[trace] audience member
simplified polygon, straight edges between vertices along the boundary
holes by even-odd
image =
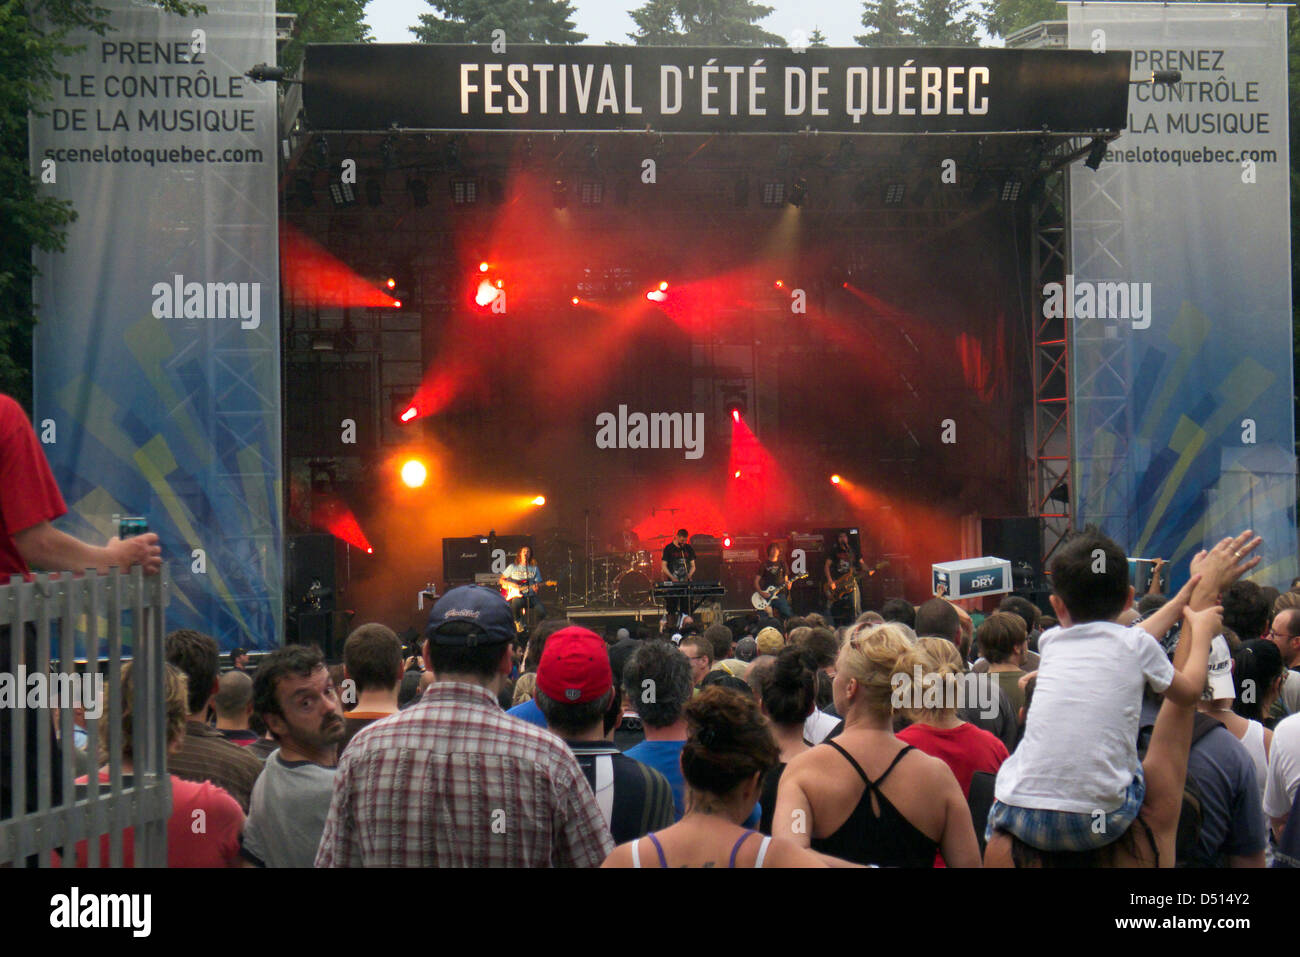
[[[880,610],[880,614],[886,624],[891,622],[905,624],[911,631],[915,628],[916,608],[904,598],[892,598],[885,601]]]
[[[626,756],[658,770],[668,781],[672,789],[676,816],[678,820],[685,812],[685,784],[679,759],[688,733],[683,709],[693,693],[692,665],[683,651],[664,641],[651,641],[643,644],[626,664],[623,675],[624,696],[640,717],[644,730],[644,742],[626,751]]]
[[[253,711],[253,681],[243,670],[231,670],[218,678],[218,690],[212,703],[216,718],[216,730],[229,741],[245,747],[255,742],[260,735],[250,729],[250,721]]]
[[[910,672],[909,646],[902,634],[891,625],[854,627],[840,651],[834,682],[836,708],[845,718],[845,727],[837,738],[792,758],[781,778],[772,833],[832,856],[859,863],[886,866],[932,867],[938,849],[951,867],[979,867],[979,848],[968,807],[953,772],[942,762],[899,740],[892,732],[894,674]]]
[[[345,686],[351,693],[353,708],[345,715],[345,731],[339,746],[340,754],[358,731],[375,722],[398,712],[398,696],[405,669],[400,638],[389,627],[378,623],[368,623],[354,629],[345,641],[343,655]]]
[[[321,867],[384,866],[432,867],[445,866],[593,866],[607,856],[614,843],[580,765],[566,746],[552,734],[501,712],[494,696],[512,668],[513,615],[501,594],[478,586],[459,586],[448,591],[430,610],[423,656],[433,681],[415,705],[360,732],[342,756],[336,776],[333,799],[316,860]]]
[[[987,671],[997,680],[1000,687],[1006,694],[1012,708],[1018,713],[1024,702],[1024,696],[1020,681],[1025,674],[1032,670],[1024,665],[1028,653],[1027,644],[1028,637],[1024,621],[1018,614],[1001,611],[991,615],[982,622],[975,633],[981,657],[987,662]]]
[[[1245,580],[1239,580],[1227,587],[1222,593],[1223,619],[1224,627],[1233,630],[1243,641],[1266,636],[1269,629],[1270,605],[1258,584]]]
[[[343,708],[329,671],[318,648],[288,644],[261,659],[254,681],[255,708],[280,746],[269,755],[252,792],[250,812],[240,848],[245,858],[255,865],[275,868],[312,866],[330,808],[339,748],[346,732]]]
[[[1017,711],[995,677],[985,674],[976,678],[966,679],[968,688],[974,693],[976,700],[957,710],[960,719],[995,735],[1009,751],[1015,749],[1018,739]],[[950,641],[958,650],[963,662],[968,661],[968,647],[965,643],[961,617],[955,605],[940,597],[934,597],[918,607],[916,622],[916,630],[919,637],[937,637]],[[978,705],[980,701],[992,702],[992,707],[986,710]]]
[[[244,749],[228,741],[218,732],[210,728],[204,719],[218,688],[219,649],[214,638],[192,630],[184,629],[171,632],[163,641],[166,661],[178,667],[187,677],[189,715],[184,738],[176,752],[169,756],[169,771],[188,781],[209,781],[225,789],[239,804],[246,814],[253,786],[263,767],[262,762]]]
[[[724,688],[708,688],[686,705],[684,718],[691,732],[681,751],[681,764],[687,790],[687,810],[679,822],[646,838],[618,846],[604,862],[603,867],[641,867],[644,861],[648,866],[671,867],[806,867],[823,865],[823,859],[790,841],[763,836],[743,824],[749,809],[758,798],[764,774],[779,761],[779,751],[753,700]]]
[[[616,844],[641,837],[650,831],[670,826],[676,818],[671,787],[661,773],[623,754],[605,738],[614,726],[606,727],[606,718],[612,707],[615,723],[620,715],[606,645],[595,633],[573,625],[550,635],[536,673],[537,702],[548,722],[548,728],[563,739],[579,762]]]
[[[238,867],[240,834],[245,825],[244,814],[232,796],[220,787],[208,781],[192,782],[169,773],[171,785],[171,811],[167,821],[167,864],[168,868]],[[165,664],[161,691],[164,709],[167,749],[169,756],[179,747],[186,734],[189,696],[186,676],[172,664]],[[121,713],[114,717],[111,704],[107,720],[119,722],[122,734],[121,770],[124,788],[132,785],[134,749],[134,662],[123,662],[121,673]],[[128,826],[122,834],[122,867],[134,867],[134,829]],[[107,735],[101,734],[101,759],[104,763],[98,772],[98,780],[106,785],[111,781],[107,759]],[[75,854],[77,867],[89,867],[89,846],[85,839],[77,844]],[[100,837],[99,864],[105,867],[110,860],[111,836],[105,834]],[[194,822],[203,820],[203,829],[195,830]],[[76,782],[85,785],[88,779],[84,776]]]
[[[713,648],[712,643],[703,637],[696,636],[684,637],[678,646],[681,652],[686,656],[691,668],[692,687],[697,691],[701,683],[712,668],[713,660]]]
[[[776,656],[785,645],[785,639],[780,631],[772,627],[768,627],[760,630],[755,637],[756,646],[760,655],[769,655]]]
[[[1270,716],[1274,721],[1291,714],[1300,713],[1300,593],[1288,592],[1277,599],[1279,604],[1291,594],[1297,598],[1296,605],[1281,608],[1275,615],[1267,636],[1278,648],[1285,667],[1279,694],[1270,711]]]
[[[759,830],[765,834],[771,834],[780,778],[790,760],[808,750],[813,744],[805,735],[805,723],[815,709],[815,676],[818,671],[816,658],[808,649],[796,646],[787,646],[773,659],[763,659],[762,667],[757,667],[758,675],[751,685],[762,713],[769,721],[779,752],[779,762],[764,775],[760,801],[762,812]]]
[[[523,661],[524,674],[535,673],[544,650],[545,644],[550,635],[570,625],[566,618],[548,618],[538,624],[529,639]],[[510,708],[507,713],[512,716],[541,728],[546,728],[546,720],[534,699],[528,698]]]

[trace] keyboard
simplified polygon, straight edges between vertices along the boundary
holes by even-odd
[[[697,602],[713,598],[718,598],[725,595],[725,590],[719,581],[694,581],[686,582],[666,581],[655,583],[652,588],[652,595],[657,600],[687,598]]]

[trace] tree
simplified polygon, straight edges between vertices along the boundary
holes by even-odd
[[[864,0],[861,22],[868,32],[854,37],[859,45],[871,47],[888,47],[907,46],[915,43],[916,16],[912,3],[907,0]]]
[[[410,28],[420,42],[437,43],[491,43],[494,30],[503,29],[507,43],[542,43],[575,44],[587,39],[587,34],[576,32],[573,18],[574,10],[571,0],[428,0],[429,4],[445,15],[423,14],[419,15],[420,25]]]
[[[1017,31],[1040,21],[1060,20],[1064,18],[1064,12],[1055,0],[989,0],[981,19],[988,32],[994,36],[1005,37]]]
[[[763,29],[755,22],[769,16],[775,8],[746,0],[648,0],[642,6],[629,12],[639,31],[628,35],[637,45],[676,46],[785,46],[785,38]]]
[[[71,204],[43,194],[40,184],[32,177],[29,163],[28,114],[43,115],[55,83],[62,75],[57,60],[80,49],[68,39],[70,31],[82,28],[103,36],[110,30],[109,11],[90,0],[31,0],[26,4],[12,0],[0,0],[0,107],[0,208],[4,225],[0,232],[0,389],[30,408],[31,386],[32,335],[36,319],[31,287],[37,273],[32,260],[33,248],[53,253],[64,249],[66,227],[77,218]],[[160,0],[158,6],[166,12],[181,15],[206,12],[204,7],[184,0]]]
[[[818,27],[815,27],[809,37],[809,48],[825,48],[829,45],[825,36]]]
[[[369,27],[364,21],[365,9],[369,0],[276,0],[277,12],[297,14],[292,39],[283,49],[279,63],[293,73],[301,63],[306,43],[359,42],[374,39]]]
[[[926,46],[976,46],[977,17],[972,13],[969,0],[917,0],[915,7],[915,39],[918,44]]]

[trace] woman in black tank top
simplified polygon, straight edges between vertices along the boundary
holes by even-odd
[[[774,836],[804,837],[814,851],[849,862],[890,867],[933,868],[937,852],[942,848],[948,866],[980,866],[980,852],[967,804],[949,767],[901,742],[892,732],[896,672],[913,678],[911,647],[901,630],[892,625],[867,625],[852,629],[837,659],[833,690],[837,709],[846,719],[841,736],[792,759],[781,779],[773,825]],[[831,806],[835,820],[842,814],[844,796],[860,787],[860,797],[841,823],[816,820],[814,808]],[[916,788],[890,787],[898,806],[882,790],[901,765],[912,780],[924,782]],[[934,821],[941,809],[943,825],[937,840],[927,835],[908,819]],[[862,766],[882,769],[873,780]],[[803,828],[793,826],[804,813]]]

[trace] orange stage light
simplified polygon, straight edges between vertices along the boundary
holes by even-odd
[[[546,505],[546,497],[539,495],[532,500],[532,504],[533,504],[539,507]]]
[[[410,459],[401,466],[400,472],[403,483],[410,488],[418,488],[424,485],[428,476],[427,466],[417,459]]]

